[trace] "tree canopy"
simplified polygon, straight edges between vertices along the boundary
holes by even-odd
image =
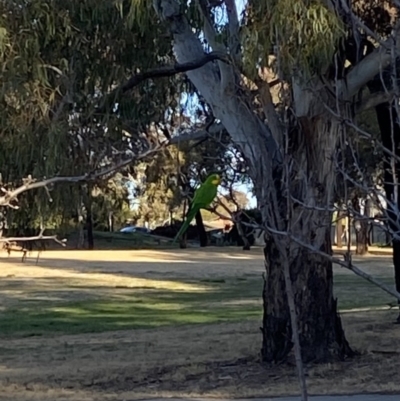
[[[142,24],[137,18],[137,3],[129,1],[71,1],[45,0],[33,1],[0,1],[0,56],[2,63],[0,101],[0,124],[2,128],[2,151],[0,157],[0,169],[3,186],[15,185],[29,175],[36,178],[50,177],[56,175],[75,176],[95,170],[123,157],[128,152],[141,152],[149,147],[148,127],[155,122],[159,124],[171,118],[166,111],[179,109],[179,88],[185,80],[173,78],[177,85],[170,85],[169,81],[160,79],[156,85],[148,81],[125,92],[121,88],[134,74],[169,61],[172,55],[167,36],[163,35],[157,17],[153,15],[152,29],[145,33]],[[59,215],[60,210],[80,201],[80,188],[75,186],[68,189],[59,186],[52,189],[51,204],[45,191],[39,191],[24,204],[40,205],[30,210],[29,215],[33,218],[47,208],[47,217]],[[19,212],[13,216],[23,218],[23,214]]]

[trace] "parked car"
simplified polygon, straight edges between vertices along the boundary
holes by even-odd
[[[136,232],[136,227],[132,226],[128,226],[123,228],[119,231],[122,233],[132,233]]]
[[[134,233],[136,232],[141,233],[145,233],[147,234],[151,232],[152,231],[146,228],[146,227],[128,226],[123,228],[119,231],[122,233]]]

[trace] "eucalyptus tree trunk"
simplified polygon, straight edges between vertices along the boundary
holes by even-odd
[[[249,241],[245,232],[243,228],[243,226],[240,220],[240,218],[237,222],[236,220],[236,226],[239,237],[242,239],[243,243],[243,250],[250,250],[251,248],[250,241]]]
[[[353,353],[345,337],[337,307],[337,302],[333,295],[332,265],[327,259],[300,246],[292,246],[290,250],[290,267],[292,283],[295,289],[295,300],[302,357],[304,362],[322,362],[337,359],[341,360]],[[290,323],[290,315],[286,297],[282,263],[276,242],[279,238],[270,237],[267,241],[264,251],[267,275],[264,282],[263,295],[264,308],[262,333],[263,339],[261,354],[264,362],[276,362],[286,359],[292,349],[292,329]],[[329,246],[330,230],[324,230],[326,235],[325,248],[321,247],[322,251],[329,252]]]
[[[336,224],[336,244],[337,248],[342,248],[343,246],[343,242],[342,238],[343,234],[343,215],[339,209]]]
[[[278,216],[276,210],[272,211],[264,210],[264,218],[267,222],[274,216],[284,222],[284,229],[293,236],[288,255],[292,283],[294,291],[300,341],[303,361],[316,361],[320,362],[335,359],[343,359],[354,354],[345,337],[337,307],[337,302],[333,295],[333,278],[332,263],[319,252],[331,255],[331,228],[332,214],[330,206],[332,202],[332,189],[334,184],[335,174],[333,157],[336,141],[340,134],[339,126],[330,122],[328,116],[322,115],[311,120],[302,119],[300,130],[294,132],[291,138],[290,152],[297,170],[292,172],[295,178],[289,181],[291,199],[288,203],[284,188],[277,187],[280,207]],[[292,331],[289,310],[285,290],[283,262],[278,243],[282,238],[278,235],[266,235],[266,245],[264,250],[266,271],[263,293],[264,309],[262,334],[263,332],[262,359],[267,362],[276,362],[286,358],[292,349]],[[308,171],[307,179],[297,179],[304,171]],[[289,215],[286,205],[292,209]],[[313,207],[302,207],[302,205],[313,205]]]
[[[81,191],[78,199],[76,211],[77,213],[77,222],[78,236],[76,246],[77,249],[82,249],[84,246],[84,226],[83,222],[84,220],[83,213],[84,215],[83,208],[83,203],[81,193]]]
[[[187,247],[187,229],[186,231],[179,239],[179,243],[180,249],[186,249]],[[188,209],[190,206],[189,207],[188,202],[185,198],[183,208],[183,221],[185,220],[187,215]]]
[[[88,247],[89,251],[94,249],[94,244],[93,225],[92,206],[92,203],[91,202],[87,205],[86,216],[86,227],[87,235]]]
[[[287,357],[292,348],[290,315],[283,273],[284,263],[288,258],[300,331],[300,340],[305,360],[323,361],[335,358],[342,359],[352,354],[343,332],[332,289],[333,285],[332,263],[320,253],[331,253],[330,234],[335,172],[334,155],[340,134],[340,124],[336,124],[324,106],[337,110],[336,100],[332,98],[332,90],[318,77],[312,83],[308,82],[303,86],[294,79],[292,83],[292,94],[293,102],[288,109],[293,115],[295,122],[290,128],[289,149],[286,148],[287,128],[281,121],[273,104],[269,84],[261,79],[257,83],[258,93],[262,102],[264,117],[255,112],[251,97],[241,87],[241,78],[236,66],[241,64],[238,18],[234,1],[226,1],[229,30],[228,45],[222,44],[211,22],[211,14],[206,2],[199,2],[204,24],[203,28],[204,38],[215,53],[221,53],[223,60],[204,64],[199,68],[186,72],[188,78],[201,94],[246,158],[262,218],[262,223],[267,232],[265,251],[266,276],[263,294],[264,306],[262,357],[264,361],[280,361]],[[172,35],[174,55],[179,63],[189,63],[204,57],[204,48],[183,10],[175,0],[153,0],[154,8]],[[345,80],[337,79],[334,85],[339,100],[349,101],[379,70],[383,63],[388,63],[389,56],[378,53],[348,73]],[[283,251],[282,243],[289,237],[290,246]],[[289,189],[282,186],[286,179]]]
[[[208,244],[208,239],[206,231],[204,225],[202,216],[200,211],[198,211],[195,216],[195,219],[198,233],[199,237],[200,247],[206,247]]]
[[[353,224],[356,235],[356,255],[364,255],[368,253],[368,219],[367,221],[368,216],[367,207],[364,207],[364,213],[361,213],[360,200],[357,195],[353,200],[353,208],[355,211],[357,216],[353,219]]]
[[[92,188],[88,184],[88,188],[87,193],[85,198],[86,220],[86,228],[88,247],[89,251],[94,249],[94,244],[93,223],[93,219],[92,210],[93,208],[92,203],[93,205],[92,198]]]
[[[366,255],[368,252],[368,224],[365,220],[361,220],[357,223],[359,223],[355,229],[356,235],[356,255]]]

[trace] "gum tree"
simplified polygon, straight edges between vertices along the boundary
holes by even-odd
[[[288,262],[294,293],[303,357],[306,361],[344,358],[352,353],[344,335],[333,294],[332,263],[322,255],[331,253],[330,234],[335,178],[335,158],[338,142],[345,130],[345,121],[353,118],[356,96],[381,70],[390,64],[397,53],[398,29],[394,29],[392,35],[377,41],[376,36],[357,19],[347,1],[323,0],[254,0],[247,3],[244,17],[239,17],[235,2],[231,0],[212,2],[199,0],[190,3],[173,0],[157,0],[152,2],[155,11],[171,36],[173,50],[177,61],[181,63],[198,59],[211,50],[220,53],[220,60],[186,73],[189,78],[246,157],[266,232],[265,260],[266,276],[263,294],[264,305],[262,357],[264,361],[278,361],[286,357],[292,348],[292,332],[283,271],[283,266]],[[280,100],[273,99],[270,88],[277,83],[265,81],[266,71],[275,71],[280,89]],[[366,36],[376,47],[367,57],[358,44],[360,35]],[[377,95],[364,100],[376,105],[382,100]],[[153,11],[142,8],[142,21]]]

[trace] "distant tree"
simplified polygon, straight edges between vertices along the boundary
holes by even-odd
[[[125,178],[120,174],[118,174],[114,177],[92,189],[93,208],[92,210],[94,223],[94,227],[101,230],[114,231],[115,227],[120,227],[124,225],[127,220],[131,217],[132,213],[129,206],[129,196],[128,189],[125,183]]]
[[[0,58],[2,65],[0,73],[0,124],[2,128],[0,167],[2,186],[13,187],[30,175],[36,178],[64,175],[82,175],[117,162],[130,153],[146,151],[153,144],[149,142],[149,126],[155,121],[162,123],[166,109],[174,110],[178,105],[180,96],[167,80],[160,80],[157,86],[148,81],[139,85],[130,83],[129,78],[136,72],[158,65],[162,54],[166,63],[173,55],[167,44],[170,40],[161,33],[160,25],[154,16],[154,29],[143,37],[141,24],[134,18],[135,4],[131,2],[38,0],[34,2],[16,1],[0,1]],[[51,206],[45,190],[20,197],[20,208],[7,215],[20,227],[37,227],[39,219],[46,228],[75,216],[80,228],[86,220],[88,237],[92,239],[92,193],[97,184],[83,184],[74,186],[60,185],[51,189]],[[185,83],[178,75],[175,79],[178,87]],[[148,38],[152,43],[151,47],[144,45]],[[29,204],[29,212],[24,211]]]

